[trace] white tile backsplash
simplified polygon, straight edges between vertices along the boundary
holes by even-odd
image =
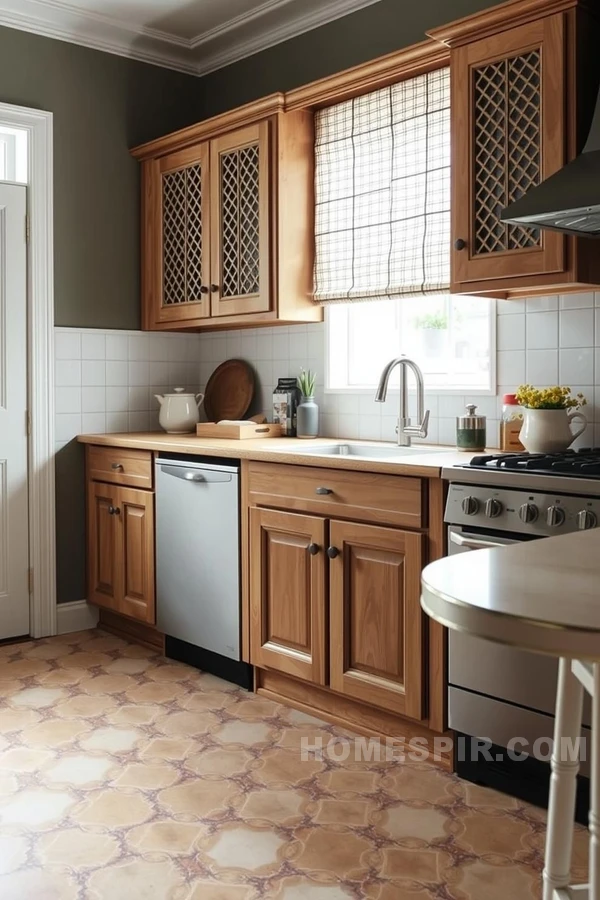
[[[167,333],[156,335],[123,331],[102,331],[68,328],[56,328],[55,334],[56,410],[56,444],[62,446],[80,433],[109,433],[158,429],[158,403],[153,395],[180,385],[197,393],[199,386],[200,337],[196,335]]]
[[[181,385],[192,391],[203,390],[215,367],[228,358],[243,358],[253,365],[258,379],[254,410],[272,417],[272,392],[279,377],[296,375],[302,366],[317,371],[317,397],[321,410],[321,432],[322,436],[395,440],[398,396],[393,393],[385,404],[375,404],[371,395],[324,393],[325,325],[315,324],[212,333],[198,335],[56,329],[56,442],[62,445],[83,430],[93,433],[158,429],[158,405],[154,395]],[[471,396],[459,394],[426,394],[431,414],[428,442],[454,444],[456,417],[472,399],[488,419],[488,443],[497,443],[502,394],[511,393],[525,381],[544,387],[558,382],[583,392],[589,401],[585,413],[592,425],[578,442],[580,446],[600,441],[600,292],[497,302],[497,396]],[[411,415],[415,413],[415,400],[410,395]]]
[[[426,405],[431,411],[428,441],[453,445],[455,440],[456,417],[471,400],[488,419],[488,442],[497,445],[503,393],[513,393],[521,383],[528,381],[542,387],[560,383],[582,391],[588,399],[587,415],[592,426],[580,440],[580,444],[600,442],[600,292],[558,296],[548,296],[497,302],[497,392],[495,396],[475,396],[426,392]],[[252,364],[258,376],[257,410],[272,416],[271,393],[279,377],[296,375],[302,365],[317,372],[317,397],[321,411],[321,434],[327,437],[368,438],[394,441],[397,418],[397,393],[384,404],[376,406],[370,394],[324,393],[325,353],[325,325],[316,324],[228,332],[226,336],[207,334],[200,336],[199,367],[201,391],[216,365],[226,357],[239,356]],[[415,414],[415,397],[410,395],[411,416]]]

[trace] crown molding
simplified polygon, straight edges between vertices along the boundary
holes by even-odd
[[[188,40],[158,29],[142,27],[115,17],[83,11],[62,0],[0,0],[0,25],[79,45],[109,53],[199,76],[209,73],[376,3],[381,0],[334,0],[318,3],[316,8],[302,15],[294,14],[292,9],[282,22],[280,13],[292,4],[294,0],[268,0],[250,12],[232,19],[213,29]],[[270,25],[264,19],[280,19]],[[211,52],[211,43],[219,46]],[[227,47],[222,46],[228,38]]]
[[[547,16],[566,11],[575,7],[584,5],[585,0],[557,0],[505,0],[507,1],[475,14],[428,31],[427,35],[434,40],[452,48],[468,43],[475,39],[483,39],[506,29],[508,21],[512,28],[525,25]]]

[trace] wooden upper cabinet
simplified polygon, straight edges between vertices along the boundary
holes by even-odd
[[[452,140],[452,292],[513,297],[591,289],[600,282],[600,259],[593,239],[567,237],[561,233],[504,223],[500,217],[503,210],[563,167],[580,152],[593,109],[588,94],[594,94],[597,84],[590,39],[597,27],[587,0],[511,0],[429,32],[430,37],[450,47]]]
[[[216,317],[269,311],[271,307],[270,292],[270,253],[269,240],[270,218],[270,197],[269,122],[263,122],[211,141],[212,232],[213,238],[211,251],[212,273],[211,300],[211,316]]]
[[[333,690],[368,704],[415,719],[422,719],[424,702],[423,614],[420,607],[420,578],[423,561],[423,535],[370,525],[333,521],[330,526],[330,546],[339,553],[330,562],[330,683]]]
[[[503,209],[563,166],[566,160],[565,103],[565,20],[563,14],[557,14],[455,49],[452,60],[453,170],[453,282],[459,286],[471,282],[494,280],[496,284],[519,277],[563,272],[566,267],[566,238],[558,233],[502,223],[500,216]]]
[[[283,111],[283,95],[275,95],[135,149],[132,154],[142,162],[142,326],[147,330],[187,328],[212,329],[322,320],[322,309],[312,301],[314,245],[314,116],[309,110]]]
[[[143,287],[144,297],[144,328],[156,325],[175,325],[206,318],[210,315],[210,211],[209,144],[204,144],[174,153],[148,163],[145,168],[143,181],[144,199]]]
[[[256,508],[250,509],[250,562],[251,661],[254,665],[277,670],[317,684],[326,684],[326,592],[325,521],[319,518]]]

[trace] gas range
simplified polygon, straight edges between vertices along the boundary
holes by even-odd
[[[444,469],[442,476],[451,482],[446,511],[446,523],[512,533],[516,535],[540,537],[595,528],[600,524],[600,448],[551,454],[505,454],[476,456],[467,464]]]

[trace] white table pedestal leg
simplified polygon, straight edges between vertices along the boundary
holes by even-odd
[[[554,739],[551,769],[550,798],[545,856],[543,900],[554,900],[554,890],[568,887],[570,878],[577,779],[579,760],[570,759],[568,743],[575,747],[581,732],[583,693],[583,686],[572,673],[570,660],[560,659]],[[590,900],[597,900],[596,896],[592,894]]]
[[[593,667],[592,714],[591,759],[590,808],[589,820],[590,840],[589,881],[589,900],[600,900],[600,663],[595,663]]]

